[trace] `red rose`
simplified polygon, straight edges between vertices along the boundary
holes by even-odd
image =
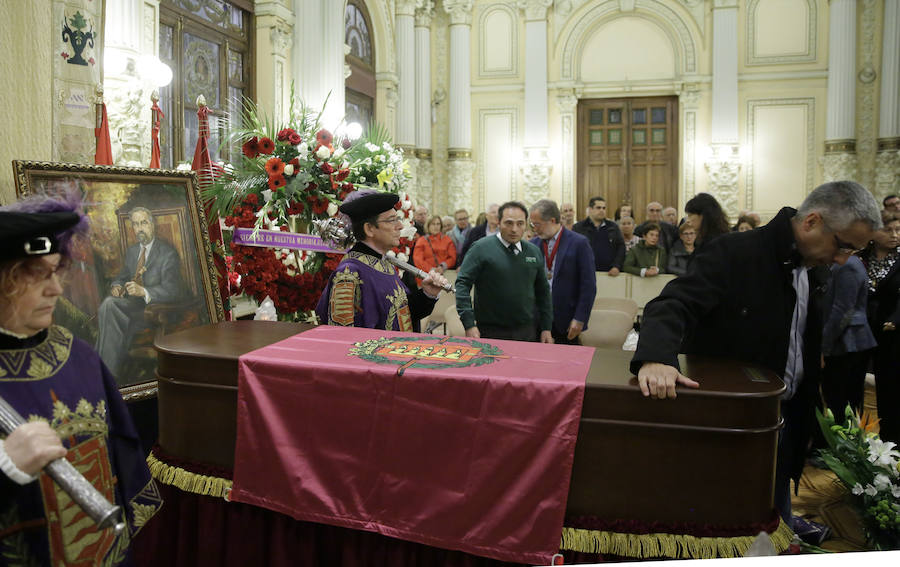
[[[245,201],[247,203],[251,205],[258,205],[259,201],[259,196],[255,193],[251,193],[246,196]]]
[[[291,133],[288,140],[291,145],[297,145],[301,143],[302,139],[300,135],[295,132],[294,132],[292,133]]]
[[[316,183],[311,181],[307,184],[306,189],[308,191],[313,191],[317,189],[317,187]]]
[[[316,139],[319,144],[329,146],[331,145],[333,139],[333,135],[329,131],[325,129],[320,129],[316,134]]]
[[[338,171],[337,175],[334,176],[336,180],[341,182],[345,180],[349,174],[349,169],[345,168]]]
[[[327,174],[332,174],[335,170],[333,166],[326,162],[322,162],[320,166],[323,172]]]
[[[288,163],[294,167],[295,174],[295,176],[300,166],[299,159],[297,158],[292,158]]]
[[[245,142],[242,147],[242,153],[249,158],[255,158],[259,153],[259,145],[258,138],[254,136]]]
[[[266,163],[265,167],[267,174],[271,177],[284,175],[285,166],[284,162],[280,158],[274,157],[269,159]]]
[[[275,144],[269,137],[265,137],[258,141],[259,152],[267,155],[271,154],[274,150]]]
[[[268,181],[268,185],[271,190],[275,190],[286,185],[286,179],[282,174],[277,176],[269,177]]]

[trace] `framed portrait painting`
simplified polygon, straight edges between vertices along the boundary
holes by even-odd
[[[37,193],[56,194],[76,188],[82,193],[84,210],[91,223],[90,238],[75,244],[73,261],[54,315],[54,322],[68,329],[95,348],[118,381],[123,397],[132,400],[156,394],[156,362],[155,339],[169,333],[224,320],[223,304],[218,290],[206,220],[194,172],[42,162],[14,161],[17,196],[22,197]]]

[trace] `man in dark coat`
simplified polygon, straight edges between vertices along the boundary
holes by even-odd
[[[584,236],[589,242],[592,249],[595,263],[595,270],[605,272],[614,277],[618,275],[623,267],[626,252],[624,238],[617,224],[610,219],[606,218],[607,210],[607,204],[603,197],[595,196],[589,200],[588,217],[572,226],[574,231]]]
[[[482,238],[496,234],[499,229],[499,219],[498,215],[499,205],[495,203],[491,203],[486,209],[486,223],[472,227],[466,237],[462,247],[458,252],[456,266],[461,267],[463,262],[465,253],[469,250],[474,243]]]
[[[561,212],[554,201],[543,199],[536,202],[530,209],[530,222],[537,236],[530,241],[542,249],[546,271],[551,288],[553,315],[551,333],[555,344],[581,344],[579,335],[587,326],[596,293],[596,282],[593,253],[587,238],[566,228],[561,223]]]
[[[630,368],[637,375],[643,395],[655,398],[674,398],[676,384],[695,388],[701,385],[677,371],[678,352],[730,358],[764,366],[783,377],[787,388],[782,397],[782,414],[786,423],[779,440],[774,503],[790,526],[790,479],[799,480],[813,423],[820,368],[821,316],[819,304],[827,282],[829,263],[844,263],[851,254],[865,246],[881,223],[877,204],[870,192],[855,182],[842,181],[821,185],[809,195],[798,210],[784,207],[768,225],[753,231],[729,234],[710,242],[696,257],[685,275],[670,282],[660,295],[645,306],[639,343]]]

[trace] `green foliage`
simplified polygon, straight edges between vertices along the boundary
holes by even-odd
[[[74,15],[69,21],[72,28],[77,30],[81,30],[87,27],[87,23],[80,11],[76,11]]]

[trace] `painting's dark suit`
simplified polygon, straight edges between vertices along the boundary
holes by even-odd
[[[796,248],[791,222],[796,210],[784,207],[769,224],[756,230],[724,235],[710,242],[696,253],[686,274],[670,282],[658,297],[645,306],[638,348],[631,362],[631,371],[637,373],[643,362],[658,362],[677,367],[678,352],[736,359],[765,367],[783,377],[787,363],[796,293],[792,284],[792,270],[803,261]],[[819,381],[822,320],[821,303],[828,279],[828,267],[808,269],[809,293],[806,327],[803,339],[803,376],[793,397],[782,401],[782,414],[785,420],[785,428],[779,446],[776,486],[776,506],[781,499],[782,515],[789,510],[789,478],[799,479],[805,460],[808,440],[815,425],[814,413]]]
[[[97,341],[97,351],[110,369],[114,376],[118,376],[122,362],[126,357],[128,348],[136,332],[144,326],[144,310],[147,304],[144,297],[137,297],[123,294],[122,297],[107,296],[101,304],[98,313],[99,335]],[[182,293],[181,262],[178,253],[172,245],[161,239],[155,237],[145,259],[141,285],[146,289],[150,297],[150,303],[171,303],[181,299]],[[124,286],[126,282],[134,281],[142,245],[136,244],[128,248],[121,272],[112,282],[110,286]]]
[[[551,287],[553,314],[552,334],[556,342],[566,342],[558,339],[567,337],[569,325],[573,319],[583,322],[586,331],[596,291],[596,283],[593,251],[586,237],[562,227],[553,269],[553,276]],[[541,238],[537,236],[530,241],[543,251]]]

